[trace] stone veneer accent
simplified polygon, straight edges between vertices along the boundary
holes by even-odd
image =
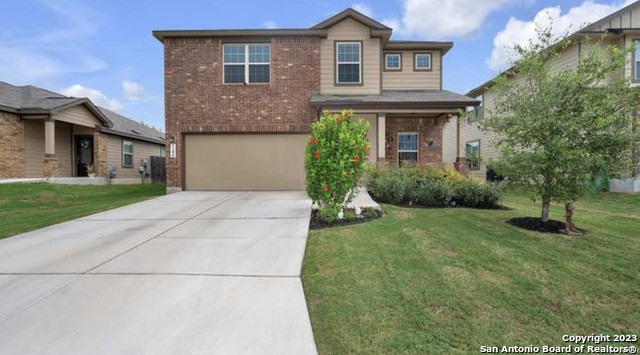
[[[397,134],[407,132],[418,132],[418,141],[419,145],[418,150],[419,163],[442,164],[442,137],[444,120],[435,118],[406,118],[386,117],[386,131],[385,144],[386,158],[391,166],[397,166],[398,162],[397,155],[398,142],[397,144]],[[430,147],[429,142],[434,142]]]
[[[24,125],[20,120],[18,115],[6,112],[0,112],[0,178],[20,178],[24,177],[25,167],[24,144]]]
[[[57,174],[59,169],[58,159],[54,157],[46,157],[43,161],[42,172],[43,177],[47,178],[56,177]]]
[[[222,41],[243,42],[242,39],[207,37],[165,38],[165,112],[167,145],[166,150],[169,154],[173,136],[176,144],[176,158],[166,157],[167,187],[183,187],[182,159],[184,134],[193,133],[230,133],[261,132],[268,133],[283,132],[306,133],[310,131],[310,123],[317,119],[317,112],[310,106],[310,97],[313,91],[320,91],[320,38],[313,36],[270,37],[263,41],[271,43],[271,84],[223,84]]]
[[[95,131],[94,134],[94,164],[95,172],[96,176],[101,177],[106,177],[108,172],[107,161],[108,137],[106,134]]]

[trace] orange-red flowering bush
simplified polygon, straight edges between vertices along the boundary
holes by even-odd
[[[362,174],[363,170],[370,147],[366,137],[369,129],[369,123],[354,119],[353,111],[344,110],[339,114],[330,114],[325,110],[320,120],[312,125],[311,137],[307,145],[305,159],[307,187],[307,192],[314,202],[317,202],[320,210],[318,215],[323,217],[327,223],[336,218],[341,208],[353,198],[353,193]]]

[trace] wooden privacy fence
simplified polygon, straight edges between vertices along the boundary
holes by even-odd
[[[166,161],[165,157],[155,156],[151,156],[151,179],[153,183],[166,184],[165,161]]]

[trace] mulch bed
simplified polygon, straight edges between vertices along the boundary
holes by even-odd
[[[376,210],[376,217],[366,217],[361,214],[361,218],[357,218],[354,220],[338,220],[334,223],[328,224],[321,221],[317,218],[317,210],[312,210],[311,217],[309,227],[310,230],[314,230],[335,227],[347,226],[352,225],[365,223],[382,217],[384,214],[382,211]]]
[[[520,217],[507,220],[506,223],[521,228],[528,230],[545,233],[564,234],[565,222],[556,220],[549,220],[548,222],[544,222],[538,217]],[[583,229],[577,228],[582,234],[586,234],[588,232]]]

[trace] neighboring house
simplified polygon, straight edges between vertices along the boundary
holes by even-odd
[[[452,48],[452,42],[391,41],[392,29],[352,9],[348,9],[312,27],[304,29],[266,29],[154,31],[153,35],[165,45],[165,108],[166,132],[170,154],[167,160],[167,185],[170,190],[287,190],[304,189],[304,149],[309,136],[311,122],[317,121],[322,111],[356,110],[356,117],[372,123],[368,137],[372,146],[369,162],[388,162],[394,166],[401,161],[438,164],[443,162],[442,128],[451,115],[464,108],[479,104],[474,99],[442,89],[443,56]]]
[[[620,68],[620,73],[631,80],[633,86],[640,86],[640,2],[636,2],[592,24],[587,26],[571,35],[572,44],[568,47],[550,64],[554,70],[570,69],[577,67],[582,51],[588,46],[597,42],[603,35],[605,44],[612,45],[622,49],[635,44],[637,49],[630,56],[624,68]],[[454,154],[457,134],[463,134],[461,139],[464,143],[467,156],[478,154],[483,162],[477,165],[471,164],[471,173],[485,177],[488,165],[501,155],[495,146],[498,136],[493,132],[482,131],[479,127],[479,122],[492,110],[496,97],[491,90],[493,79],[466,93],[468,96],[476,98],[481,103],[462,125],[462,129],[457,129],[458,122],[454,119],[445,126],[445,161],[452,162],[457,158]],[[635,191],[640,191],[640,181],[629,181],[631,185],[636,184]],[[615,190],[617,185],[625,182],[613,181],[612,186]],[[518,80],[517,75],[510,80]]]
[[[87,176],[87,165],[94,165],[96,176],[106,177],[108,169],[116,167],[118,182],[137,182],[140,178],[139,168],[142,160],[149,160],[151,156],[159,156],[164,154],[164,134],[156,130],[111,111],[95,106],[88,98],[72,98],[32,86],[16,86],[0,81],[0,174],[0,179],[14,178],[77,177]]]

